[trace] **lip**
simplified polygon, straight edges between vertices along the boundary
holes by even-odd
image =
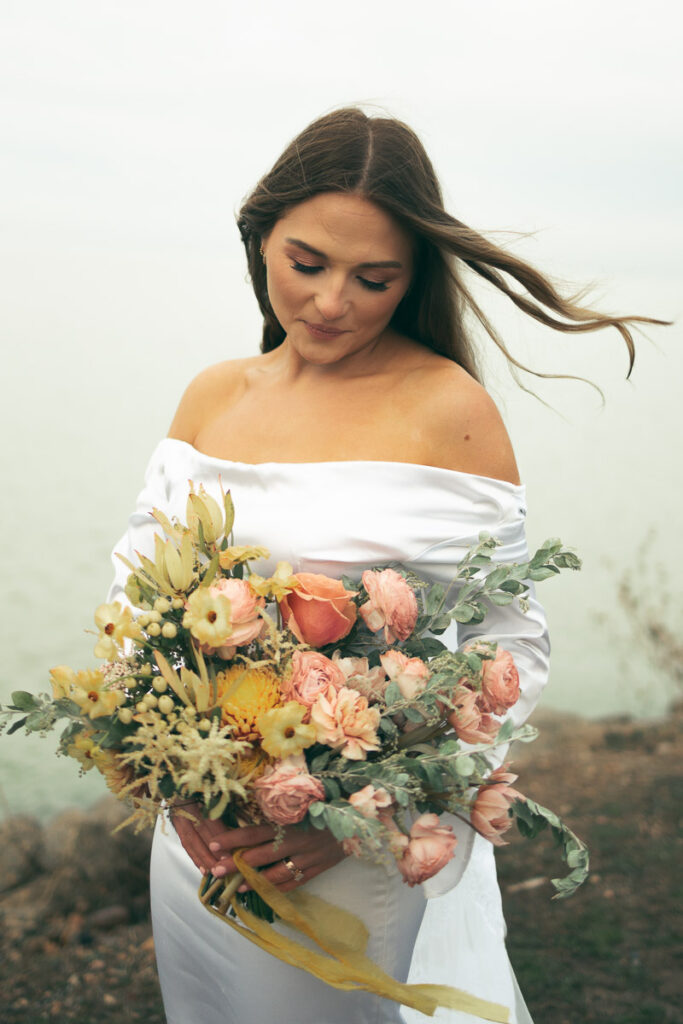
[[[315,338],[323,340],[329,340],[337,337],[346,332],[345,330],[327,327],[322,324],[314,324],[304,320],[303,322],[307,329]]]

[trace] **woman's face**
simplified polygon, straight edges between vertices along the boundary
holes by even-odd
[[[372,346],[382,335],[410,284],[413,269],[412,246],[408,234],[384,211],[372,203],[357,196],[338,193],[323,193],[294,207],[278,221],[263,242],[266,264],[269,298],[275,315],[286,333],[288,343],[305,361],[322,366],[329,365]]]

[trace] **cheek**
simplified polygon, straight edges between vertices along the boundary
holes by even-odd
[[[391,319],[403,296],[403,292],[398,300],[393,293],[384,294],[378,293],[369,297],[365,304],[368,319],[375,321],[384,321],[388,323]]]
[[[272,307],[276,314],[280,308],[283,312],[299,305],[306,299],[307,291],[305,278],[301,275],[292,274],[287,266],[286,270],[281,268],[274,268],[268,272],[268,293]]]

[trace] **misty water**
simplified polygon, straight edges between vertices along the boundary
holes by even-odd
[[[503,242],[561,280],[598,283],[591,299],[599,309],[676,318],[680,315],[681,136],[670,129],[680,88],[677,33],[662,34],[655,49],[641,45],[651,26],[651,9],[620,19],[592,3],[583,17],[555,24],[547,4],[531,3],[523,19],[508,3],[439,5],[439,32],[425,19],[430,45],[420,48],[402,18],[386,18],[383,5],[363,5],[361,19],[304,3],[311,26],[326,39],[300,66],[282,61],[298,48],[298,23],[287,6],[206,4],[202,18],[190,17],[184,4],[100,5],[74,0],[67,16],[47,0],[13,7],[0,41],[2,92],[2,162],[7,206],[2,215],[2,528],[0,536],[2,652],[0,702],[16,689],[45,689],[50,665],[92,666],[92,612],[108,590],[111,548],[125,527],[149,454],[166,431],[182,390],[193,375],[211,362],[256,352],[260,330],[233,218],[237,205],[293,135],[321,112],[344,103],[370,101],[412,124],[422,137],[443,183],[448,209],[474,227],[539,231],[535,236]],[[682,604],[677,559],[681,482],[677,456],[682,352],[680,327],[648,330],[629,383],[624,346],[615,331],[573,338],[542,330],[483,288],[476,294],[516,356],[541,371],[588,376],[605,390],[606,407],[587,386],[567,381],[530,382],[551,409],[518,389],[488,342],[480,337],[486,381],[506,418],[527,490],[529,546],[556,534],[583,556],[584,570],[541,585],[553,641],[552,676],[541,705],[584,715],[662,715],[673,694],[666,673],[654,665],[647,638],[647,618],[678,623]],[[43,812],[94,799],[105,790],[94,774],[79,780],[75,762],[55,759],[53,739],[0,736],[0,808]],[[619,587],[627,573],[637,574],[642,624],[633,623],[618,600]]]
[[[47,669],[54,664],[93,665],[92,613],[110,584],[110,549],[122,533],[154,444],[164,435],[182,389],[193,374],[207,363],[256,350],[258,324],[241,268],[214,257],[150,254],[145,263],[101,251],[89,262],[77,249],[38,261],[32,253],[15,254],[12,286],[11,378],[6,378],[2,413],[5,442],[1,563],[5,581],[2,612],[4,658],[0,680],[0,701],[14,689],[47,689]],[[555,407],[552,411],[514,386],[498,359],[488,359],[488,377],[512,435],[527,488],[529,546],[557,534],[584,558],[584,570],[540,584],[553,639],[552,675],[542,706],[593,716],[621,713],[648,716],[664,714],[672,691],[664,673],[653,666],[642,636],[618,601],[618,586],[627,573],[642,574],[644,612],[663,603],[675,610],[677,581],[670,557],[680,494],[666,441],[677,432],[676,383],[682,358],[669,347],[642,342],[632,384],[619,381],[626,362],[617,337],[560,345],[552,367],[587,373],[606,388],[607,407],[584,385],[573,382],[542,382],[538,392]],[[3,798],[9,808],[45,811],[95,798],[104,788],[94,772],[79,780],[75,761],[54,758],[54,740],[20,735],[0,737],[0,770]],[[511,344],[536,364],[546,353],[548,338],[499,308]]]

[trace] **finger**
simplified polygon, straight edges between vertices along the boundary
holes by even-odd
[[[282,841],[267,842],[244,850],[243,857],[251,867],[260,868],[266,865],[271,865],[303,850],[320,847],[320,840],[308,833],[290,830]],[[224,854],[221,858],[221,863],[228,873],[237,869],[233,859],[229,854]]]
[[[214,857],[198,833],[192,821],[177,813],[172,819],[172,823],[185,850],[202,873],[206,873],[214,863]]]
[[[269,825],[253,825],[235,829],[227,829],[223,827],[221,832],[211,839],[211,849],[218,856],[226,852],[242,847],[251,847],[271,841],[276,837],[275,829]]]
[[[277,887],[279,891],[286,893],[297,888],[323,872],[334,866],[344,858],[342,850],[329,850],[324,858],[319,857],[320,851],[311,851],[297,854],[295,858],[287,858],[293,866],[293,869],[284,861],[263,870],[262,874]]]

